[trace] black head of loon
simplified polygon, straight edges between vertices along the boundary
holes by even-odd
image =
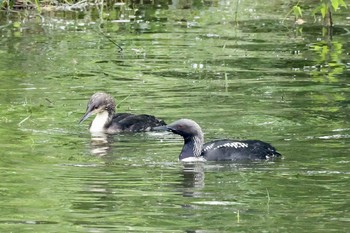
[[[133,114],[129,113],[115,113],[116,109],[116,105],[113,97],[108,94],[101,92],[99,92],[92,95],[87,105],[86,112],[79,122],[79,124],[86,120],[92,115],[96,115],[95,119],[92,122],[89,129],[91,133],[108,133],[112,134],[122,132],[137,132],[150,131],[155,127],[165,125],[165,122],[151,115],[144,114],[138,115]]]
[[[184,141],[184,145],[178,159],[184,161],[202,160],[215,161],[234,161],[267,159],[282,156],[270,144],[257,140],[233,140],[225,139],[212,141],[204,144],[204,136],[201,128],[195,121],[188,119],[181,119],[165,126],[156,127],[155,130],[163,130],[170,131],[183,137]]]

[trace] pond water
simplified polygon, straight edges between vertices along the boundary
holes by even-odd
[[[321,23],[307,17],[305,24],[297,26],[291,18],[284,19],[291,6],[283,1],[165,1],[141,4],[134,3],[116,4],[115,9],[104,13],[104,21],[100,20],[96,11],[74,12],[45,12],[41,18],[30,15],[25,18],[2,13],[0,55],[1,73],[0,104],[0,171],[0,232],[7,232],[250,232],[348,232],[350,224],[349,186],[350,182],[350,101],[349,18],[341,14],[337,15],[332,36],[322,34]],[[94,140],[88,131],[88,123],[76,124],[84,113],[88,99],[95,91],[104,91],[113,95],[119,104],[118,111],[124,112],[153,114],[169,122],[182,118],[193,118],[203,127],[206,141],[221,138],[259,139],[272,143],[284,156],[282,160],[240,164],[222,164],[212,163],[184,164],[177,161],[183,140],[175,135],[156,133],[122,134]]]

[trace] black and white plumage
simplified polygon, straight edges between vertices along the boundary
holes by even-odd
[[[225,139],[212,141],[204,144],[204,138],[203,133],[199,125],[195,121],[188,119],[180,119],[168,125],[154,128],[154,130],[165,130],[181,136],[184,138],[184,145],[178,159],[184,161],[193,161],[197,160],[212,161],[226,161],[263,160],[282,156],[270,144],[257,140],[233,140]]]
[[[121,132],[138,132],[151,131],[154,127],[161,126],[166,124],[163,120],[159,119],[154,116],[145,114],[136,115],[129,113],[115,113],[116,104],[112,96],[101,92],[99,92],[92,95],[87,105],[86,112],[79,122],[79,124],[83,122],[92,115],[96,114],[95,118],[90,125],[89,129],[91,133],[104,133],[113,134]]]

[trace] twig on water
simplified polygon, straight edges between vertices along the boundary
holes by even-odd
[[[100,34],[110,41],[110,42],[116,46],[118,46],[116,47],[120,50],[117,52],[122,52],[123,50],[123,48],[112,39],[107,35],[103,32],[102,31],[98,31],[94,29],[91,29],[94,31]]]
[[[50,99],[46,97],[45,100],[51,104],[53,104],[53,103]]]
[[[267,201],[268,199],[267,204],[267,212],[269,215],[270,209],[270,199],[271,201],[268,189],[266,187],[267,197]]]
[[[131,92],[130,94],[120,101],[118,103],[116,107],[117,109],[119,107],[122,102],[123,102],[131,96]]]
[[[267,196],[268,200],[268,204],[270,201],[270,197],[268,189],[266,187]]]
[[[30,118],[30,114],[29,116],[25,118],[20,122],[18,124],[19,127],[26,121]]]

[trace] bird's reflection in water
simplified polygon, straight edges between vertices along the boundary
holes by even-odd
[[[204,164],[203,162],[196,162],[192,163],[184,163],[182,173],[183,171],[183,188],[184,188],[183,192],[183,196],[188,197],[199,197],[201,194],[200,190],[204,187],[205,183]]]
[[[90,150],[93,155],[100,156],[104,156],[111,152],[111,145],[113,141],[113,137],[107,134],[103,133],[93,133],[95,134],[91,134],[91,146]]]

